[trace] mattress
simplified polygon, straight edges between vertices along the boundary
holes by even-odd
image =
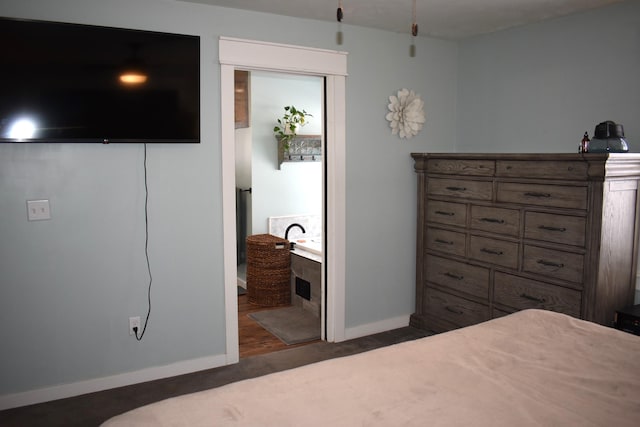
[[[325,361],[151,404],[112,418],[104,426],[423,426],[640,426],[640,337],[550,311],[527,310],[472,326],[351,356]]]

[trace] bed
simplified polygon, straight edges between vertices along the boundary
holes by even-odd
[[[112,418],[104,426],[420,426],[640,426],[640,337],[554,312],[538,310],[525,310],[507,316],[464,328],[351,356],[325,361],[151,404]]]

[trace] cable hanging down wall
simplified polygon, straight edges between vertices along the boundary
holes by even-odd
[[[141,341],[146,331],[148,324],[151,311],[151,290],[153,281],[153,277],[151,272],[148,248],[149,236],[148,204],[149,195],[148,186],[147,155],[147,144],[144,142],[144,156],[143,160],[144,180],[145,195],[144,212],[145,236],[145,243],[144,247],[146,263],[149,279],[147,295],[148,299],[148,308],[142,331],[138,335],[138,329],[134,327],[134,333],[137,340]]]

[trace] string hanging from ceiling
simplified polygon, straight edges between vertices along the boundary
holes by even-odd
[[[336,13],[338,24],[338,30],[336,34],[336,41],[338,45],[342,45],[343,43],[343,35],[341,27],[341,23],[344,15],[343,11],[342,0],[339,0],[338,2],[337,15]]]
[[[416,4],[417,0],[413,0],[412,9],[412,19],[411,32],[413,37],[416,37],[418,34],[417,13],[417,9]]]
[[[417,0],[412,0],[412,14],[411,33],[414,38],[418,35],[417,12]],[[338,6],[336,14],[337,20],[340,24],[344,17],[344,13],[343,4],[342,0],[338,0]]]
[[[418,35],[417,12],[416,0],[413,0],[412,7],[412,23],[411,28],[412,40],[409,51],[409,56],[413,58],[416,54],[415,39]]]
[[[413,57],[415,56],[415,38],[418,34],[417,13],[417,0],[412,0],[412,13],[411,26],[412,42],[410,48],[410,56]],[[343,4],[342,0],[338,0],[338,5],[336,13],[337,22],[339,23],[339,27],[336,36],[336,40],[339,45],[341,45],[343,41],[343,36],[342,31],[340,25],[344,17],[344,13]]]

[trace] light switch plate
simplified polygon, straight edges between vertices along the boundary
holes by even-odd
[[[28,220],[31,221],[46,220],[51,219],[51,214],[50,209],[49,200],[27,200],[27,206]]]

